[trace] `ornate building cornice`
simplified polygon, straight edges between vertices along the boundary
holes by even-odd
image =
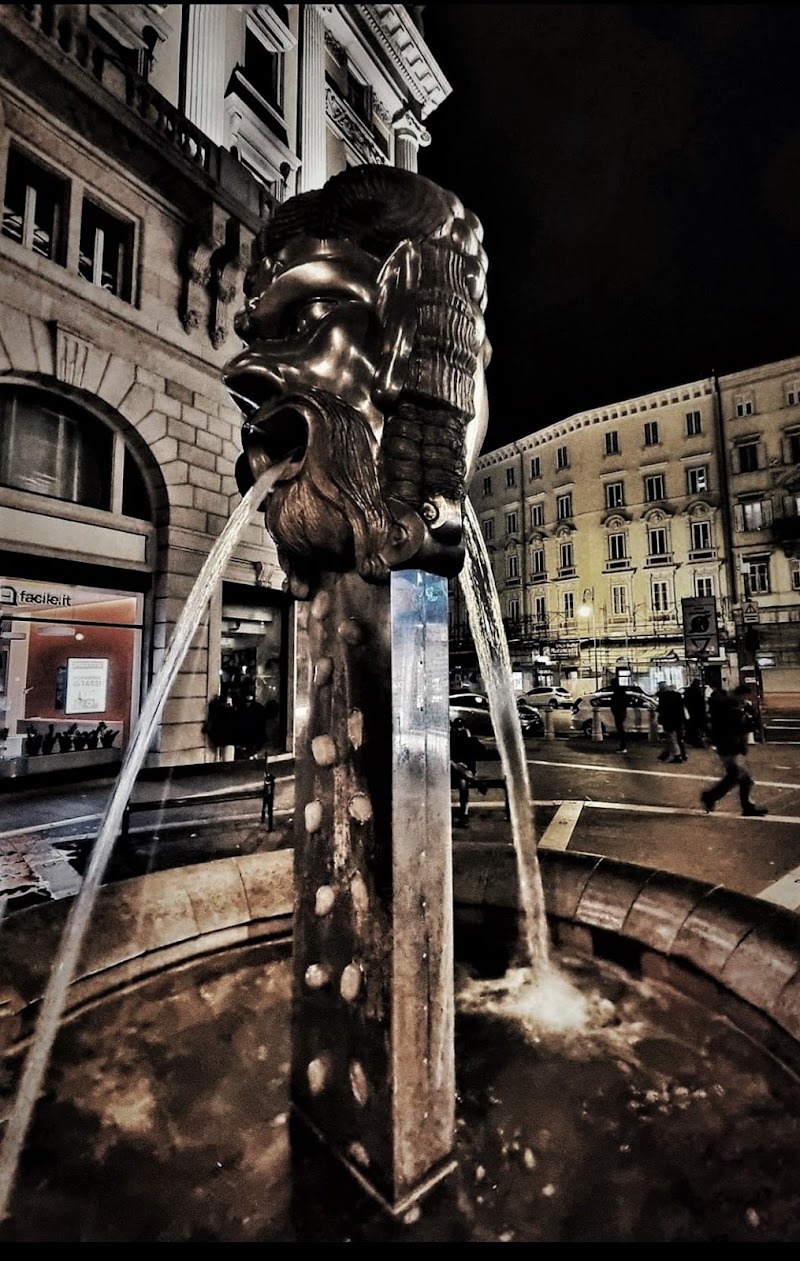
[[[376,142],[364,124],[332,86],[327,84],[325,101],[326,117],[334,133],[353,149],[363,163],[388,164],[388,158]]]
[[[323,5],[322,9],[328,20],[334,15],[352,25],[355,20],[368,31],[410,98],[417,103],[422,118],[426,118],[449,96],[452,88],[406,10],[405,6],[385,4],[373,5],[356,4],[344,6]]]

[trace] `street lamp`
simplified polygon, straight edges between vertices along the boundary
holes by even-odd
[[[596,623],[593,588],[586,588],[583,592],[582,602],[578,609],[578,616],[591,620],[595,687],[596,689],[600,687],[598,660],[598,650],[596,630]]]

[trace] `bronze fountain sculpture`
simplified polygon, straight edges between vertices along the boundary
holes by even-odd
[[[485,255],[480,224],[454,196],[412,172],[367,165],[340,173],[324,186],[281,205],[261,235],[236,327],[248,347],[225,368],[225,383],[245,415],[237,479],[243,494],[270,465],[288,462],[264,508],[292,594],[300,602],[296,726],[294,979],[291,1097],[295,1110],[376,1197],[397,1213],[452,1167],[455,1091],[448,691],[447,579],[458,574],[464,559],[462,515],[466,487],[486,429]]]

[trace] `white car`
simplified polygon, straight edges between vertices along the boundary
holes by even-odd
[[[546,707],[553,709],[572,707],[575,699],[566,688],[555,686],[542,686],[531,689],[524,694],[524,699],[530,704],[537,708]]]
[[[604,689],[588,696],[584,696],[574,703],[571,727],[589,738],[592,734],[593,726],[593,713],[599,709],[603,734],[612,734],[616,731],[614,718],[609,706],[612,693],[610,689]],[[651,727],[651,715],[657,712],[657,702],[655,698],[638,689],[626,688],[627,710],[625,721],[625,732],[649,734]]]

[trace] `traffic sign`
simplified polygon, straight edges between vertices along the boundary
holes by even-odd
[[[714,597],[695,597],[682,599],[682,608],[685,648],[686,657],[715,657],[719,655],[719,643],[716,604]]]
[[[743,621],[746,623],[758,623],[760,619],[760,613],[759,606],[752,600],[745,603],[742,611]]]

